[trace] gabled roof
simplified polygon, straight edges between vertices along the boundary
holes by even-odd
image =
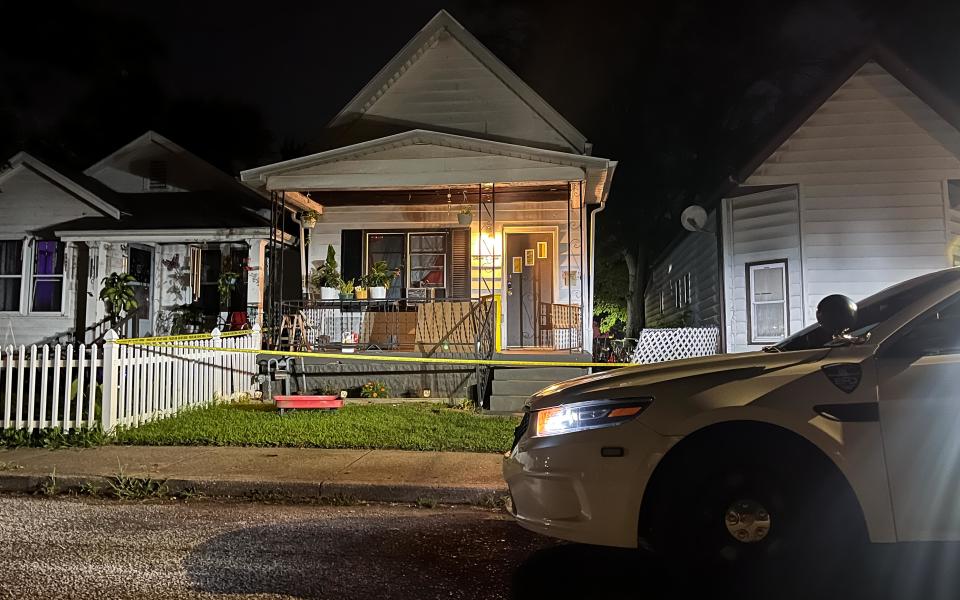
[[[83,202],[100,211],[105,215],[116,219],[120,218],[121,212],[119,208],[110,202],[104,199],[105,192],[98,183],[83,176],[70,175],[53,168],[26,152],[19,152],[7,161],[11,168],[10,172],[21,166],[30,169],[55,185],[67,191]],[[0,173],[0,179],[4,178],[8,173]],[[93,188],[98,188],[95,192]]]
[[[616,162],[603,158],[518,145],[425,130],[410,130],[402,133],[259,167],[241,172],[241,181],[258,188],[277,189],[334,189],[349,178],[351,184],[340,187],[354,189],[388,187],[400,189],[406,185],[410,186],[459,184],[468,182],[455,178],[444,180],[445,171],[421,173],[422,179],[408,179],[402,184],[393,184],[396,175],[385,174],[380,166],[385,160],[374,160],[378,167],[375,173],[337,174],[325,176],[336,183],[328,185],[323,175],[309,171],[318,166],[341,161],[361,161],[370,155],[410,146],[434,146],[460,150],[478,155],[516,158],[517,165],[510,173],[518,177],[515,181],[523,181],[521,170],[537,164],[556,168],[556,175],[565,179],[588,179],[586,202],[602,202],[606,200]],[[464,172],[456,171],[455,175],[488,176],[489,171]],[[305,172],[304,183],[292,180]],[[450,158],[447,162],[451,163],[456,159]]]
[[[448,13],[444,10],[440,10],[366,85],[334,118],[327,127],[338,127],[366,113],[377,101],[424,53],[444,32],[454,38],[522,100],[570,144],[571,148],[580,153],[586,153],[587,138],[580,132]]]
[[[855,55],[816,93],[771,137],[723,187],[723,191],[717,198],[723,197],[747,179],[795,133],[823,104],[867,63],[873,61],[888,72],[956,129],[960,129],[960,108],[937,88],[909,66],[894,52],[879,42],[868,46]]]
[[[158,146],[176,155],[185,157],[211,176],[221,181],[225,184],[233,186],[239,193],[256,193],[247,187],[241,185],[234,177],[211,164],[200,157],[153,130],[149,130],[89,167],[82,172],[86,175],[92,177],[95,173],[115,159],[125,154],[153,144]]]

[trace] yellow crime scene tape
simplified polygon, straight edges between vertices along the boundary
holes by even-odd
[[[590,367],[619,368],[637,366],[633,363],[581,362],[573,361],[540,361],[522,360],[447,358],[396,356],[348,353],[314,352],[239,348],[203,347],[181,344],[177,342],[213,339],[210,334],[195,334],[182,336],[171,336],[152,338],[134,338],[117,340],[118,344],[179,349],[202,350],[275,356],[314,358],[378,362],[391,362],[477,366],[524,367],[571,367],[586,368]],[[226,332],[220,337],[230,337],[248,334],[249,330],[248,331]]]

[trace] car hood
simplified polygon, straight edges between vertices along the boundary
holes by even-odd
[[[538,409],[581,401],[605,399],[610,400],[635,398],[639,395],[651,394],[658,383],[696,379],[699,387],[708,388],[738,379],[746,379],[799,364],[821,360],[829,353],[829,349],[819,348],[813,350],[779,353],[758,352],[717,355],[622,368],[580,377],[548,386],[532,396],[527,405],[532,409]]]

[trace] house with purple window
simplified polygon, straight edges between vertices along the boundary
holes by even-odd
[[[163,136],[149,131],[81,172],[65,169],[24,152],[11,157],[0,169],[0,346],[53,341],[96,342],[107,330],[107,316],[99,295],[102,279],[115,271],[133,274],[139,309],[126,318],[121,329],[126,336],[141,336],[191,330],[209,330],[230,318],[248,322],[256,318],[263,297],[259,276],[266,240],[271,239],[268,199]]]

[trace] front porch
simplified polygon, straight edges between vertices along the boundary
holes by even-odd
[[[267,252],[271,258],[267,322],[278,333],[268,341],[276,347],[298,345],[347,351],[464,352],[475,352],[485,335],[493,339],[485,355],[500,351],[581,353],[591,332],[592,290],[588,230],[590,208],[604,199],[613,165],[605,159],[422,130],[416,130],[243,172],[240,178],[252,186],[270,191],[274,200],[274,228],[282,232],[291,221],[300,223],[302,245],[300,266],[301,292],[297,298],[284,297],[275,278],[292,270],[279,253]],[[328,248],[333,248],[342,280],[358,282],[381,260],[399,275],[389,285],[385,300],[318,300],[308,284],[311,270],[325,259]],[[310,210],[317,220],[301,218]],[[490,311],[491,319],[478,318]]]

